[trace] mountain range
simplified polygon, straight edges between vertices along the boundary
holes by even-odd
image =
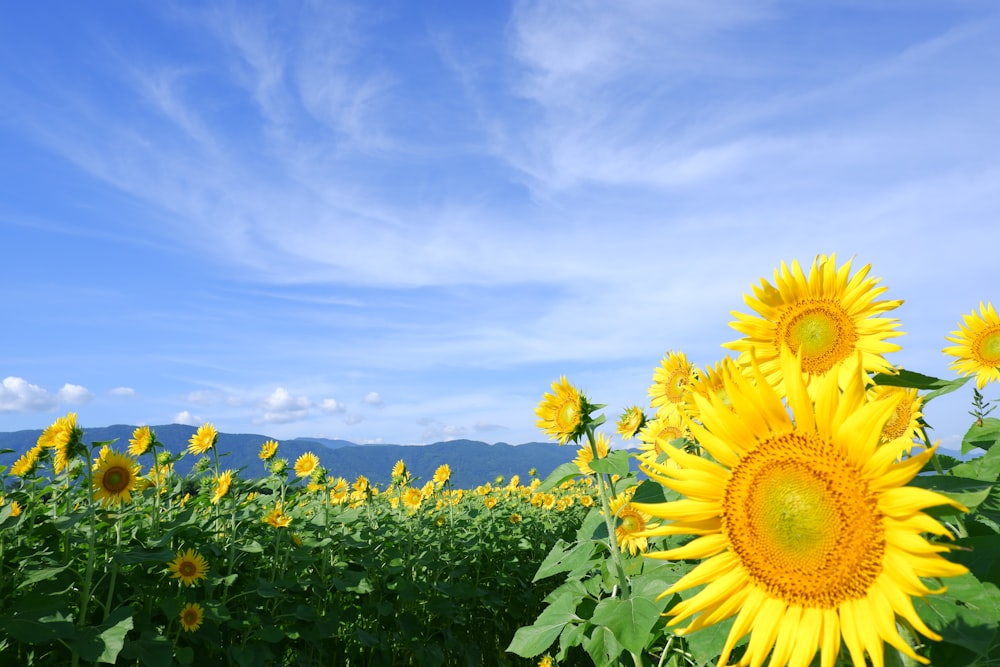
[[[422,481],[430,479],[437,467],[447,462],[452,471],[452,483],[459,488],[470,488],[495,480],[499,475],[506,479],[517,473],[525,482],[532,467],[542,479],[559,465],[572,460],[578,448],[572,446],[561,447],[555,443],[535,442],[513,445],[501,442],[493,444],[470,440],[452,440],[423,445],[359,444],[344,440],[303,437],[281,440],[266,435],[219,433],[216,446],[221,468],[239,470],[243,478],[263,476],[266,468],[258,456],[261,444],[272,439],[279,443],[277,457],[286,459],[290,466],[304,453],[313,451],[331,476],[353,481],[360,474],[381,485],[389,483],[393,464],[402,458],[413,477]],[[0,465],[9,466],[24,452],[35,444],[42,430],[0,432],[0,450],[8,449],[14,452],[0,453]],[[114,448],[124,451],[135,428],[129,424],[86,428],[83,440],[87,443],[115,441]],[[186,449],[189,440],[196,431],[196,427],[178,424],[151,426],[159,441],[171,452],[178,453]],[[188,454],[176,464],[178,473],[186,474],[197,458]],[[151,462],[148,455],[139,460],[146,469]]]

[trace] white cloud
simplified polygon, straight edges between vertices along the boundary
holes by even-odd
[[[259,403],[264,412],[262,416],[254,420],[257,423],[280,424],[303,420],[309,416],[309,410],[313,404],[307,396],[293,396],[289,391],[282,387],[278,387],[267,397]]]
[[[335,414],[344,412],[346,410],[346,406],[342,403],[332,398],[327,398],[322,400],[320,407],[322,411],[328,414]]]
[[[371,405],[375,407],[380,408],[384,407],[384,401],[378,393],[373,391],[366,394],[363,400],[365,403]]]
[[[57,393],[58,399],[62,402],[74,404],[82,404],[90,402],[93,398],[93,393],[83,386],[67,383]]]
[[[182,424],[192,426],[202,425],[203,421],[200,417],[193,415],[188,410],[183,410],[175,415],[172,421],[172,423]]]
[[[122,386],[114,388],[109,391],[109,395],[116,397],[127,398],[131,398],[135,396],[136,392],[134,388]]]
[[[31,412],[48,410],[56,406],[56,399],[44,389],[19,377],[10,376],[5,378],[0,386],[0,412]]]
[[[7,376],[0,385],[0,413],[27,412],[37,412],[53,409],[62,403],[75,404],[87,403],[93,399],[93,394],[83,386],[67,383],[54,394],[39,386],[28,382],[23,378],[12,376]]]
[[[360,423],[366,420],[364,416],[356,413],[352,413],[345,416],[344,423],[348,425],[355,425]]]

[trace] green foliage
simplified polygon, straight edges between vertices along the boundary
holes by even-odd
[[[130,665],[522,665],[528,662],[504,651],[517,629],[535,619],[556,582],[531,582],[553,545],[573,538],[594,500],[593,488],[572,480],[542,493],[535,477],[461,490],[448,481],[426,484],[408,476],[384,488],[327,476],[296,479],[293,469],[274,474],[258,459],[260,477],[236,474],[228,491],[213,503],[222,458],[213,450],[185,474],[178,473],[177,455],[152,484],[151,469],[159,444],[139,457],[147,477],[136,478],[130,502],[105,507],[93,501],[90,462],[98,457],[99,443],[94,443],[60,475],[51,474],[49,451],[44,451],[36,472],[19,477],[0,467],[0,664],[36,665],[107,664]],[[189,548],[204,557],[209,569],[189,587],[172,577],[167,565]],[[179,613],[189,603],[198,603],[204,617],[198,629],[185,630]]]

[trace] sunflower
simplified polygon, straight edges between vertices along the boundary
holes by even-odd
[[[995,381],[1000,382],[1000,318],[991,303],[980,303],[980,314],[974,311],[964,316],[964,322],[959,325],[960,329],[945,338],[957,345],[944,348],[943,352],[956,358],[949,367],[963,375],[976,375],[977,388],[982,389],[988,382]]]
[[[925,540],[921,532],[951,537],[945,527],[920,510],[943,504],[965,509],[944,496],[925,489],[905,486],[934,454],[935,446],[907,458],[900,455],[911,444],[902,439],[879,445],[880,433],[895,407],[893,400],[866,401],[863,352],[856,355],[842,393],[835,373],[820,378],[810,395],[799,359],[786,349],[780,358],[789,408],[765,381],[764,370],[755,364],[751,370],[757,381],[736,376],[726,379],[733,410],[716,397],[697,399],[704,425],[689,424],[697,440],[715,461],[666,446],[676,468],[646,461],[644,470],[663,485],[688,497],[670,503],[633,503],[634,508],[669,521],[649,535],[690,534],[697,537],[681,547],[649,555],[660,559],[705,559],[662,595],[708,585],[670,609],[671,625],[693,618],[680,635],[735,617],[718,664],[726,664],[737,641],[751,634],[741,664],[761,665],[771,652],[771,665],[808,666],[819,648],[823,667],[834,665],[843,640],[855,665],[865,665],[865,652],[880,666],[885,641],[917,661],[925,662],[897,632],[897,618],[929,638],[940,639],[917,615],[910,597],[933,593],[921,579],[962,575],[968,570],[941,557],[948,547]]]
[[[796,260],[788,267],[783,261],[779,270],[775,270],[775,286],[762,279],[759,287],[753,287],[753,296],[745,295],[744,301],[760,317],[732,311],[736,320],[730,325],[747,337],[724,344],[726,348],[741,352],[737,363],[748,369],[752,357],[756,358],[769,384],[780,390],[782,385],[780,353],[784,348],[801,355],[801,367],[808,381],[832,373],[838,375],[841,384],[848,381],[851,365],[842,363],[861,352],[865,371],[892,373],[892,366],[882,357],[886,353],[898,350],[899,346],[885,340],[902,334],[895,329],[899,321],[880,316],[902,304],[901,300],[876,300],[887,288],[877,286],[879,279],[867,277],[871,265],[866,265],[851,277],[851,260],[837,269],[835,255],[820,255],[814,261],[807,277]]]
[[[192,603],[187,603],[182,609],[179,615],[181,625],[184,631],[193,632],[199,629],[203,622],[204,618],[204,609],[196,602]]]
[[[670,411],[669,413],[649,421],[639,434],[637,438],[641,441],[639,458],[650,458],[654,460],[666,451],[664,445],[678,439],[688,438],[690,434],[681,414],[676,411]]]
[[[433,482],[439,486],[443,486],[447,482],[448,482],[451,476],[451,470],[449,464],[443,464],[435,470],[433,477]]]
[[[694,379],[694,367],[688,362],[685,354],[681,352],[669,352],[662,360],[660,366],[654,370],[653,383],[648,390],[648,394],[651,400],[651,407],[669,411],[679,409],[690,386]]]
[[[116,506],[123,502],[131,502],[131,492],[135,489],[139,479],[140,467],[134,459],[124,454],[103,447],[93,472],[92,484],[94,491],[94,499],[100,501],[105,506]]]
[[[333,483],[332,487],[329,492],[330,502],[336,505],[343,504],[349,500],[350,492],[350,488],[346,480],[338,477]]]
[[[581,446],[574,461],[581,473],[585,475],[591,475],[595,473],[590,466],[594,459],[594,451],[596,448],[597,458],[600,459],[607,457],[610,450],[610,440],[605,434],[597,432],[593,448],[589,442]]]
[[[285,528],[289,526],[291,522],[291,517],[283,512],[282,503],[278,502],[273,510],[263,517],[263,522],[268,524],[275,528]]]
[[[546,432],[550,438],[558,440],[561,445],[581,434],[583,428],[586,411],[586,401],[577,388],[569,384],[564,376],[551,384],[552,394],[546,393],[535,411],[538,420],[536,426]]]
[[[630,406],[625,409],[617,421],[616,428],[619,435],[625,440],[629,440],[635,436],[646,423],[646,416],[642,409],[638,406]]]
[[[707,398],[712,395],[717,395],[727,406],[730,402],[726,393],[724,378],[728,375],[735,373],[743,373],[731,357],[727,356],[720,361],[713,365],[702,370],[697,369],[693,380],[683,398],[682,411],[696,421],[700,421],[698,417],[698,409],[694,399],[694,395],[700,395]]]
[[[275,456],[278,448],[278,443],[273,440],[266,440],[261,446],[259,454],[259,458],[263,461],[268,461]]]
[[[414,510],[419,508],[423,500],[423,495],[419,489],[408,487],[402,496],[402,502],[407,509]]]
[[[198,580],[207,578],[208,566],[207,562],[204,557],[194,550],[189,548],[186,552],[178,552],[176,558],[167,565],[168,569],[172,573],[171,577],[179,579],[183,585],[188,586],[195,584]]]
[[[61,473],[67,466],[72,454],[73,445],[79,442],[81,432],[77,427],[77,413],[69,413],[65,416],[57,418],[55,422],[45,429],[36,442],[38,446],[50,448],[54,452],[53,459],[53,469],[56,474]]]
[[[136,428],[133,432],[132,437],[129,441],[128,453],[132,456],[138,457],[145,453],[153,441],[153,434],[149,426],[142,426]]]
[[[233,470],[227,470],[213,478],[214,484],[214,489],[210,500],[212,504],[218,504],[229,492],[233,477]]]
[[[635,486],[627,491],[613,497],[610,501],[610,511],[616,518],[615,536],[619,546],[634,556],[647,550],[648,544],[644,531],[654,528],[656,524],[650,524],[650,515],[635,508],[630,502]]]
[[[34,473],[37,468],[38,463],[43,451],[42,447],[36,444],[15,461],[10,470],[10,474],[20,477],[26,477]]]
[[[902,438],[911,443],[922,431],[921,412],[923,398],[918,395],[917,389],[900,387],[878,385],[868,389],[869,400],[893,400],[897,401],[895,409],[883,427],[879,442],[885,443]]]
[[[197,429],[196,433],[189,439],[188,452],[194,455],[202,455],[212,449],[216,442],[218,435],[217,431],[211,423],[205,423]]]
[[[306,452],[296,459],[294,465],[294,469],[297,476],[301,478],[308,477],[316,470],[320,462],[318,457],[313,452]]]

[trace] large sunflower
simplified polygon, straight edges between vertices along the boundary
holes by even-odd
[[[770,652],[772,665],[808,666],[819,649],[822,667],[833,667],[843,639],[855,665],[865,665],[865,652],[881,667],[884,641],[924,663],[897,631],[897,617],[927,637],[940,639],[916,614],[911,597],[933,593],[921,579],[961,575],[968,570],[941,557],[948,547],[925,539],[921,533],[949,536],[946,528],[920,510],[946,504],[965,510],[948,498],[925,489],[906,486],[933,454],[935,447],[906,458],[900,455],[911,443],[902,438],[879,446],[880,435],[895,406],[892,400],[866,401],[862,355],[850,364],[848,381],[841,392],[836,374],[827,374],[808,392],[798,358],[785,349],[780,360],[790,413],[777,393],[765,383],[761,367],[750,369],[756,379],[732,375],[726,382],[732,410],[717,397],[697,398],[703,425],[689,422],[693,434],[715,461],[665,446],[676,467],[647,461],[642,468],[661,483],[687,497],[678,501],[654,504],[632,503],[635,508],[671,522],[648,532],[652,535],[689,534],[697,538],[680,547],[650,555],[665,559],[705,559],[663,595],[708,585],[669,610],[673,625],[692,618],[680,634],[697,630],[736,615],[718,664],[726,664],[737,641],[750,634],[742,664],[762,665]]]
[[[861,351],[865,371],[891,372],[892,367],[882,355],[901,348],[885,340],[902,334],[895,329],[899,322],[880,315],[899,306],[901,300],[876,300],[887,288],[877,286],[879,279],[867,277],[871,265],[865,265],[851,277],[851,260],[837,269],[834,255],[820,255],[814,261],[807,277],[796,260],[789,268],[783,261],[779,270],[775,270],[775,286],[762,279],[760,287],[753,286],[754,296],[745,295],[744,300],[760,317],[732,311],[737,320],[730,325],[747,337],[727,343],[724,347],[740,352],[739,365],[748,368],[754,355],[771,386],[781,388],[780,351],[786,348],[801,356],[802,369],[808,380],[832,373],[838,374],[842,383],[848,380],[849,366],[842,363]]]
[[[945,339],[957,344],[942,351],[957,358],[949,367],[963,375],[976,375],[977,388],[981,389],[990,381],[1000,382],[1000,319],[991,302],[984,304],[980,302],[980,315],[973,312],[964,316],[964,323],[959,325],[960,329]]]
[[[136,488],[140,473],[140,465],[132,458],[109,448],[102,450],[94,468],[92,482],[95,500],[99,500],[104,506],[116,506],[123,502],[131,502],[131,494]]]

